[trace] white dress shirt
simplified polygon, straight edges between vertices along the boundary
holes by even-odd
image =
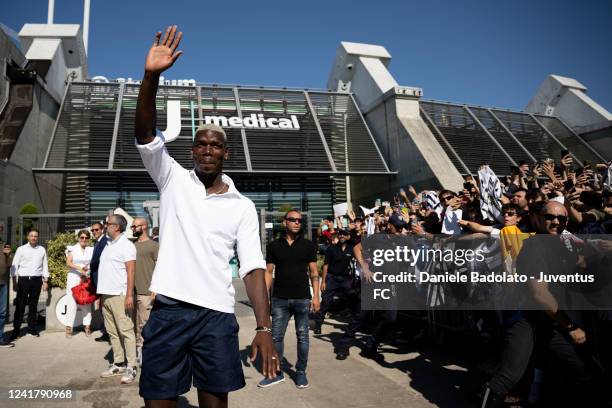
[[[45,248],[39,245],[33,247],[28,243],[18,248],[13,259],[11,270],[11,276],[26,277],[42,276],[44,280],[48,280],[49,276],[47,254]]]
[[[98,283],[96,293],[103,295],[125,295],[127,291],[127,269],[125,263],[129,261],[136,261],[136,246],[122,233],[115,241],[110,240],[101,255],[98,271]]]
[[[265,269],[266,265],[261,250],[259,223],[257,213],[253,202],[239,193],[228,176],[222,173],[222,181],[230,187],[226,193],[207,195],[205,187],[193,170],[186,170],[169,155],[162,136],[160,132],[149,144],[137,146],[147,170],[160,191],[160,249],[150,288],[153,292],[192,304],[227,313],[233,313],[235,292],[232,282],[232,270],[229,263],[236,251],[240,262],[239,276],[243,278],[254,269]]]

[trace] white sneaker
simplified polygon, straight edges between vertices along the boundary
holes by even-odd
[[[124,384],[128,384],[133,383],[136,377],[136,368],[134,367],[128,367],[125,371],[125,372],[121,378],[121,383]]]
[[[103,372],[99,375],[103,378],[111,377],[119,375],[121,375],[126,372],[126,367],[118,366],[114,364],[111,364],[107,370]]]

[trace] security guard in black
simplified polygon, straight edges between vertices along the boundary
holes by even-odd
[[[309,240],[298,235],[293,243],[289,245],[287,240],[284,236],[274,241],[268,245],[266,253],[266,264],[275,264],[274,278],[272,290],[272,296],[279,298],[290,299],[311,299],[308,267],[309,263],[317,261],[317,249],[314,243]]]

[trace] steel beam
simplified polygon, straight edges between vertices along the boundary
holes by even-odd
[[[437,127],[434,122],[424,109],[419,105],[419,108],[421,113],[437,134],[442,140],[445,144],[447,148],[451,151],[455,158],[461,165],[467,174],[474,176],[471,172],[468,167],[454,149],[443,134]]]
[[[551,132],[532,114],[531,113],[527,115],[542,129],[553,139],[564,149],[569,151],[565,145]],[[582,168],[583,164],[570,150],[570,154],[576,162],[577,163],[578,163]]]
[[[121,82],[119,86],[118,98],[112,137],[110,152],[109,154],[108,169],[111,170],[114,168],[114,160],[116,149],[120,118],[125,87],[125,82]]]
[[[530,152],[518,139],[510,130],[494,113],[491,109],[487,109],[487,111],[491,116],[503,129],[524,151],[533,162],[534,163],[538,162],[537,161],[537,160]]]
[[[313,104],[307,91],[303,91],[303,94],[310,110],[318,132],[320,136],[321,142],[323,146],[333,173],[337,173],[337,169],[330,150],[319,122],[317,114]]]
[[[248,148],[248,143],[246,135],[246,131],[244,127],[240,129],[244,153],[248,171],[252,171],[252,165],[250,156],[250,152]],[[235,99],[235,104],[237,113],[242,122],[243,117],[240,104],[239,89],[234,86],[233,91]]]
[[[514,160],[494,137],[469,108],[467,105],[463,105],[463,108],[474,121],[487,135],[493,142],[502,152],[507,158],[514,166],[518,166]]]

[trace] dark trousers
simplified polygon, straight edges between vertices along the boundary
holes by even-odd
[[[516,386],[524,374],[527,368],[534,349],[534,331],[528,320],[522,319],[513,323],[505,329],[503,336],[502,354],[498,369],[489,382],[489,386],[493,392],[499,395],[504,396]]]
[[[24,315],[26,304],[28,307],[28,330],[31,334],[36,331],[37,312],[37,307],[42,285],[42,279],[41,275],[36,277],[18,277],[17,286],[16,308],[14,316],[14,328],[17,333],[20,329]]]
[[[516,322],[506,329],[504,333],[504,342],[501,361],[497,371],[489,382],[489,388],[498,395],[505,395],[514,388],[524,374],[534,349],[540,360],[545,362],[544,369],[547,377],[560,376],[572,390],[555,390],[553,394],[562,395],[572,395],[583,396],[592,394],[586,391],[592,384],[592,377],[586,362],[588,358],[585,347],[573,345],[568,335],[557,330],[549,322],[533,322],[523,319]]]
[[[353,287],[353,279],[349,276],[338,276],[327,274],[326,279],[326,289],[322,293],[322,299],[319,312],[314,317],[317,326],[321,326],[324,320],[326,314],[332,305],[333,299],[336,295],[342,297],[347,300],[354,314],[358,313],[359,305],[358,293],[356,291]]]
[[[336,352],[348,352],[356,333],[362,328],[367,321],[369,316],[373,315],[376,322],[370,338],[366,346],[372,348],[376,348],[380,343],[395,327],[395,323],[397,319],[397,309],[390,310],[374,311],[361,309],[360,292],[357,291],[353,316],[343,335],[339,340],[336,346]]]

